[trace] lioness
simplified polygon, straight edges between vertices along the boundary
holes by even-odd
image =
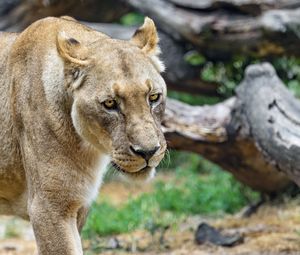
[[[144,179],[152,175],[163,156],[167,145],[159,125],[165,108],[166,86],[160,74],[164,67],[157,57],[159,53],[158,38],[155,26],[152,20],[148,18],[129,41],[116,40],[89,28],[68,17],[56,18],[51,17],[37,21],[20,34],[4,33],[0,34],[0,175],[0,214],[15,214],[31,221],[34,231],[40,255],[73,255],[83,254],[79,232],[84,223],[88,208],[97,194],[106,166],[110,160],[114,167],[124,174],[136,178]]]

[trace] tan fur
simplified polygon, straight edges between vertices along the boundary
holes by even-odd
[[[0,33],[0,182],[0,214],[15,214],[25,218],[29,218],[33,225],[40,255],[78,255],[82,253],[79,231],[84,223],[89,206],[96,195],[107,163],[111,160],[119,171],[130,177],[144,179],[150,176],[164,155],[166,144],[160,127],[160,123],[164,109],[166,93],[165,83],[160,75],[161,67],[152,59],[158,55],[158,38],[154,24],[150,19],[146,19],[144,25],[129,42],[112,39],[105,35],[82,25],[71,18],[47,18],[36,22],[19,34]],[[147,161],[133,150],[151,151],[157,146],[161,147]],[[108,99],[115,99],[118,104],[118,110],[107,110],[102,103]],[[150,105],[148,98],[153,93],[161,94],[160,100]]]

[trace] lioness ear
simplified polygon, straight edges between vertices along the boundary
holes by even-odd
[[[88,55],[88,51],[86,47],[82,45],[81,44],[80,42],[73,38],[66,35],[65,32],[60,32],[57,36],[57,49],[61,57],[67,62],[77,65],[81,66],[85,66],[89,64]]]
[[[145,54],[151,58],[154,64],[158,70],[159,72],[163,72],[165,68],[163,64],[159,59],[158,56],[160,53],[160,49],[158,44],[159,40],[158,34],[154,23],[152,19],[146,17],[142,26],[136,30],[133,36],[130,41],[132,43],[139,47]]]
[[[85,72],[86,68],[90,65],[91,61],[88,57],[88,49],[78,41],[72,37],[68,37],[63,31],[57,35],[57,49],[59,54],[63,59],[67,65],[66,66],[67,73],[66,78],[66,83],[67,87],[72,88],[72,90],[78,89],[80,87],[85,76]]]

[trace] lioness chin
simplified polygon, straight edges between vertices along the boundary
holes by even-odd
[[[89,28],[68,17],[48,18],[35,22],[20,34],[0,33],[0,142],[0,214],[15,214],[31,221],[34,230],[39,255],[82,255],[82,250],[79,232],[85,221],[88,209],[92,201],[96,197],[106,166],[110,160],[117,170],[131,177],[144,179],[153,174],[155,168],[164,156],[166,145],[160,125],[165,106],[166,86],[160,74],[163,70],[163,66],[159,59],[158,37],[153,21],[148,18],[129,41],[116,40]]]

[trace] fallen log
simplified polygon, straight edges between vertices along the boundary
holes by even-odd
[[[241,13],[253,15],[255,16],[260,14],[264,11],[271,9],[291,8],[295,8],[300,7],[300,2],[297,0],[278,0],[274,1],[266,0],[258,0],[260,1],[254,0],[203,0],[199,1],[191,0],[166,0],[173,3],[178,6],[185,8],[188,8],[196,10],[207,11],[213,11],[223,9],[230,9],[235,11],[239,11]]]
[[[280,190],[289,183],[287,176],[300,186],[300,166],[299,162],[300,144],[300,103],[286,88],[277,76],[273,67],[269,64],[262,64],[248,67],[243,81],[237,91],[237,96],[213,106],[191,106],[169,98],[163,124],[166,137],[171,148],[195,152],[216,163],[232,173],[238,180],[257,190],[270,193]]]
[[[300,119],[300,103],[283,84],[277,76],[273,67],[269,64],[249,66],[246,72],[247,74],[245,79],[241,84],[237,92],[250,128],[252,136],[256,143],[257,147],[268,161],[277,169],[285,173],[296,183],[300,185]]]
[[[300,8],[300,3],[293,1],[279,1],[278,7],[295,7],[292,9],[283,9],[262,11],[260,15],[256,16],[246,15],[229,8],[220,8],[214,11],[209,11],[196,6],[207,1],[182,1],[179,5],[179,1],[176,1],[176,5],[166,0],[147,0],[143,1],[135,0],[125,0],[128,4],[137,10],[154,19],[159,28],[174,38],[174,40],[182,39],[190,43],[209,59],[218,60],[230,59],[233,55],[242,54],[243,56],[260,57],[264,57],[272,55],[295,55],[300,56],[300,48],[296,46],[299,44]],[[232,2],[252,2],[250,1],[235,1],[223,1],[223,3]],[[186,5],[190,8],[193,2],[193,9],[186,9]],[[216,3],[217,1],[208,1]],[[277,8],[275,3],[274,8]]]

